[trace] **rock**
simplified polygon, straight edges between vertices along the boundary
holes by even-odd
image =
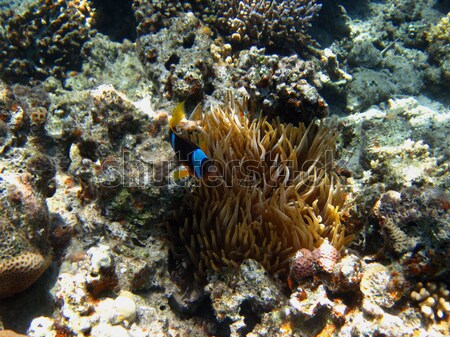
[[[105,323],[101,323],[93,328],[91,332],[91,336],[96,337],[130,337],[130,335],[126,329],[124,327],[120,326],[115,326]]]
[[[57,333],[55,327],[55,323],[52,319],[45,317],[40,317],[36,318],[32,321],[28,330],[27,335],[31,337],[56,337]]]
[[[115,309],[119,317],[119,320],[124,320],[129,323],[133,323],[136,318],[136,307],[135,296],[130,292],[126,291],[122,291],[119,295],[114,301]]]
[[[378,51],[372,43],[368,41],[361,40],[355,42],[348,56],[348,60],[349,64],[355,67],[375,68],[381,64],[382,58],[380,51]]]
[[[320,311],[325,310],[328,312],[330,312],[334,306],[333,302],[327,296],[325,287],[323,285],[319,285],[318,287],[314,289],[302,290],[295,292],[291,295],[289,303],[293,308],[297,310],[298,314],[307,318],[308,319],[312,318],[319,314]]]
[[[99,296],[103,292],[113,290],[118,284],[118,279],[115,270],[114,258],[110,249],[109,246],[103,245],[89,249],[87,253],[90,258],[89,274],[87,276],[86,285],[89,292],[95,297]]]
[[[263,313],[269,311],[283,301],[283,296],[280,288],[269,278],[267,273],[261,265],[255,261],[248,259],[242,263],[237,273],[227,272],[223,276],[213,276],[208,284],[205,288],[211,299],[216,318],[220,322],[229,322],[231,333],[236,335],[240,331],[247,331],[246,317],[258,317]],[[222,277],[229,280],[228,282],[223,282]]]
[[[372,263],[365,266],[363,276],[360,285],[360,289],[364,296],[363,305],[363,310],[375,316],[383,316],[383,309],[391,308],[403,295],[405,288],[405,280],[402,274],[378,263]]]

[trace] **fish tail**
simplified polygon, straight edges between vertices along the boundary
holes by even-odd
[[[169,122],[170,128],[173,129],[174,129],[185,116],[185,112],[184,105],[185,105],[184,101],[178,104],[172,114],[172,116]]]

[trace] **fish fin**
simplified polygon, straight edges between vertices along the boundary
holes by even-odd
[[[193,121],[203,120],[202,119],[202,104],[200,103],[198,103],[191,114],[189,119]]]
[[[188,170],[185,167],[181,166],[174,171],[173,172],[173,178],[176,180],[180,180],[185,178],[189,176],[190,174]]]
[[[177,105],[172,114],[172,116],[169,122],[170,128],[173,129],[174,129],[185,116],[185,105],[184,101],[182,102],[181,102]]]

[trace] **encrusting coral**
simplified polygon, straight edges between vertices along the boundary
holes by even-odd
[[[298,126],[280,124],[279,120],[270,124],[264,117],[249,121],[245,106],[228,97],[224,107],[216,106],[202,116],[191,116],[191,119],[200,119],[200,144],[205,143],[205,150],[215,166],[217,175],[211,180],[199,182],[198,186],[185,198],[185,212],[170,227],[173,244],[172,252],[180,272],[195,269],[195,277],[199,282],[206,277],[208,270],[217,271],[225,266],[236,268],[244,260],[250,258],[259,261],[271,275],[284,279],[288,276],[290,259],[301,247],[311,251],[318,247],[327,239],[338,251],[353,239],[353,233],[347,233],[340,219],[345,212],[344,204],[345,196],[340,179],[331,169],[336,137],[333,129],[322,124],[311,123],[307,128],[303,123]]]
[[[50,226],[50,217],[45,198],[49,192],[49,185],[55,173],[55,169],[50,160],[43,155],[32,154],[27,161],[27,173],[12,173],[3,167],[0,182],[0,298],[10,297],[27,289],[42,275],[52,262],[52,252],[49,240]]]

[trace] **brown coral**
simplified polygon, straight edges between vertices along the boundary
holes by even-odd
[[[353,235],[347,233],[340,220],[344,203],[344,193],[338,177],[332,171],[332,159],[335,143],[335,134],[331,128],[313,123],[308,127],[301,123],[298,127],[277,122],[271,123],[261,118],[250,122],[246,115],[246,108],[229,98],[224,107],[215,107],[203,115],[201,122],[204,132],[208,155],[213,160],[220,175],[217,179],[207,182],[202,181],[186,200],[184,217],[171,227],[174,245],[172,250],[179,263],[181,269],[190,270],[194,267],[196,278],[202,280],[210,269],[216,271],[225,266],[236,267],[245,259],[250,258],[257,260],[273,275],[283,279],[287,277],[290,257],[301,248],[312,250],[320,246],[326,238],[338,250],[353,239]]]
[[[281,58],[277,55],[265,55],[264,49],[258,49],[253,47],[248,50],[242,51],[237,63],[238,70],[233,76],[233,80],[243,85],[248,92],[253,102],[257,104],[258,109],[271,116],[277,116],[279,111],[283,111],[282,117],[287,121],[291,121],[308,123],[316,118],[320,119],[328,115],[328,106],[317,90],[322,89],[322,82],[319,76],[320,72],[317,65],[312,61],[304,60],[296,55]]]
[[[0,198],[0,298],[12,296],[27,289],[47,268],[50,264],[52,259],[50,246],[48,240],[49,215],[45,201],[33,186],[29,175],[25,174],[21,176],[13,174],[4,174],[0,190],[6,191],[5,195]]]
[[[26,237],[25,233],[14,227],[14,225],[3,217],[0,221],[0,237],[1,241],[0,246],[0,298],[9,297],[26,289],[38,279],[51,263],[50,255],[44,256],[32,245]]]
[[[50,75],[61,76],[68,69],[78,69],[81,64],[81,47],[93,32],[91,25],[94,14],[90,6],[89,1],[83,0],[61,1],[57,0],[41,0],[32,4],[23,12],[8,13],[5,17],[0,17],[0,21],[5,28],[0,33],[0,44],[1,56],[0,67],[3,79],[25,81],[31,78],[43,78]]]
[[[286,47],[286,45],[296,48],[303,49],[310,38],[305,32],[310,25],[313,18],[322,7],[313,0],[289,1],[277,1],[255,0],[240,1],[236,0],[216,1],[218,27],[228,35],[227,38],[233,43],[246,46],[251,44],[270,48],[276,46]]]
[[[25,290],[38,279],[47,268],[50,265],[51,259],[47,258],[36,252],[25,252],[16,257],[0,261],[0,298],[8,297]]]

